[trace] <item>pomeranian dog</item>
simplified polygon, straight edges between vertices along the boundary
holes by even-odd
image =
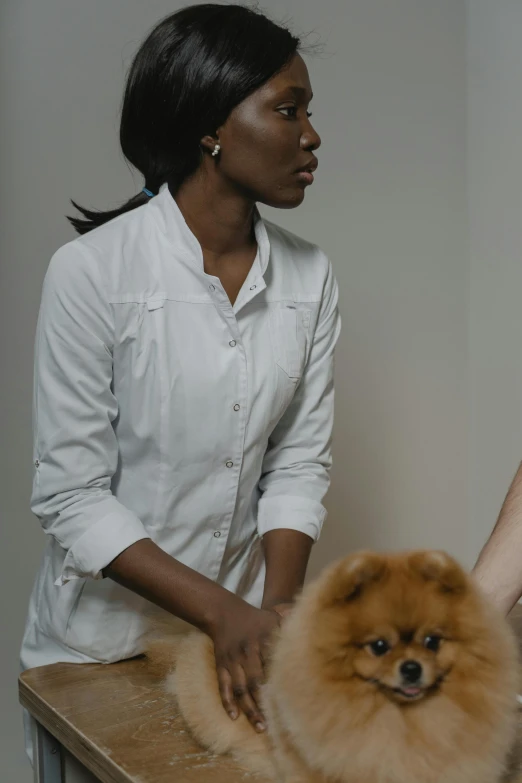
[[[443,552],[422,551],[399,554],[355,553],[328,568],[304,590],[275,637],[262,699],[269,731],[257,735],[243,715],[233,722],[223,710],[218,690],[212,644],[204,634],[190,633],[177,645],[175,669],[166,679],[166,689],[175,696],[189,729],[199,743],[218,754],[232,754],[241,766],[268,779],[288,783],[496,783],[519,780],[513,756],[517,726],[518,653],[515,638],[506,620],[486,601],[471,579],[454,560]]]

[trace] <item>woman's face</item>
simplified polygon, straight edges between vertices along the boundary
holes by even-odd
[[[253,93],[234,109],[223,126],[218,130],[218,139],[221,149],[216,163],[218,176],[253,200],[278,208],[294,208],[303,202],[305,187],[313,182],[312,173],[318,165],[314,152],[322,142],[311,124],[308,109],[312,94],[308,71],[303,59],[297,54],[285,69]]]

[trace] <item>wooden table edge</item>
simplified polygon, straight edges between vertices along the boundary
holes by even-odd
[[[100,770],[100,765],[93,760],[94,756],[100,753],[99,748],[84,734],[64,717],[60,715],[54,722],[51,717],[56,714],[56,710],[27,684],[24,676],[27,672],[22,672],[18,678],[18,684],[19,702],[30,714],[39,723],[68,751],[76,758],[103,783],[135,783],[135,779],[131,777],[106,754],[104,760],[107,770]],[[70,729],[72,734],[81,741],[71,743],[68,739],[67,732],[63,731],[62,725],[66,724]],[[106,771],[110,773],[110,777],[105,776]],[[101,771],[105,778],[99,777]]]

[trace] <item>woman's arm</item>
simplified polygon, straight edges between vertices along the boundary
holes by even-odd
[[[240,611],[244,602],[235,595],[198,572],[186,566],[169,555],[149,539],[144,539],[129,547],[111,562],[103,571],[103,575],[110,578],[174,615],[212,636],[223,617],[228,612]]]
[[[258,531],[264,541],[268,568],[265,589],[265,601],[289,596],[277,596],[278,592],[294,594],[302,582],[309,554],[310,543],[318,539],[326,513],[322,501],[329,485],[331,461],[331,442],[334,406],[334,351],[340,330],[340,318],[338,310],[338,289],[329,261],[320,252],[317,264],[323,262],[325,273],[321,303],[307,363],[292,402],[272,432],[263,462],[262,475],[259,484],[261,495],[258,512]]]
[[[294,601],[296,594],[303,586],[307,567],[313,543],[313,538],[299,531],[280,528],[267,532],[263,538],[266,566],[266,573],[262,606],[266,609],[276,609],[290,604]]]
[[[61,248],[52,259],[44,280],[35,344],[33,432],[34,436],[34,471],[31,507],[46,533],[54,538],[65,552],[60,584],[80,577],[101,578],[101,570],[127,547],[150,536],[138,516],[118,501],[111,491],[111,483],[118,466],[118,444],[112,423],[118,415],[118,402],[112,390],[112,372],[114,333],[112,313],[105,290],[102,260],[89,248],[85,248],[78,240]]]
[[[266,656],[271,635],[280,622],[280,617],[276,612],[256,609],[229,591],[171,557],[150,540],[141,540],[126,549],[104,569],[104,574],[125,587],[135,592],[206,633],[214,642],[217,673],[223,705],[232,719],[238,718],[240,708],[257,731],[265,730],[264,718],[259,705],[258,692],[264,677],[263,660]]]

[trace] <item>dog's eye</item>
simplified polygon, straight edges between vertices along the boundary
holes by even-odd
[[[387,641],[383,639],[379,639],[369,644],[369,648],[375,656],[381,656],[386,654],[390,650],[390,646]]]
[[[442,641],[441,637],[435,635],[431,635],[424,638],[424,646],[429,650],[435,652],[439,650]]]

